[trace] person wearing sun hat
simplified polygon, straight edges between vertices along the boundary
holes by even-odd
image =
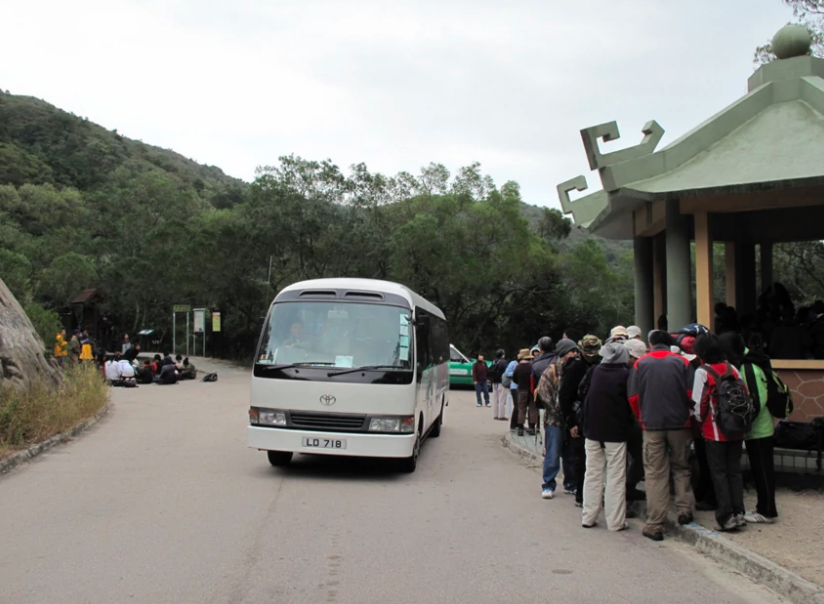
[[[583,484],[586,465],[585,445],[583,435],[578,423],[578,414],[582,403],[579,392],[579,387],[590,368],[602,361],[599,352],[603,343],[596,335],[586,335],[577,345],[579,353],[567,361],[563,368],[563,375],[559,389],[559,402],[565,429],[565,447],[563,451],[565,493],[575,495],[577,507],[583,507]]]
[[[629,337],[628,331],[626,327],[620,325],[613,328],[610,333],[610,337],[608,338],[607,343],[618,341],[626,341]]]
[[[524,425],[527,420],[529,421],[529,427],[528,431],[530,435],[534,435],[537,422],[537,409],[532,395],[533,391],[532,368],[532,355],[530,349],[522,349],[518,356],[519,362],[512,375],[512,380],[517,386],[517,411],[518,418],[517,423],[518,435],[523,437],[524,431]]]
[[[627,336],[628,340],[633,340],[642,341],[642,331],[640,327],[634,325],[627,328]]]

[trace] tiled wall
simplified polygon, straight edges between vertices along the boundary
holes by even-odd
[[[790,420],[810,422],[814,417],[824,416],[824,370],[797,370],[777,369],[777,373],[792,391],[795,410]]]

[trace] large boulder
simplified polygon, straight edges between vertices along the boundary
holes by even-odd
[[[55,359],[46,359],[43,343],[25,312],[0,277],[0,386],[11,386],[24,387],[37,377],[45,378],[57,385],[60,381],[60,372]]]

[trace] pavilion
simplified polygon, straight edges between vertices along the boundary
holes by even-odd
[[[581,130],[589,167],[598,171],[604,189],[573,201],[568,193],[588,189],[585,176],[579,176],[557,186],[562,208],[576,223],[605,238],[632,240],[634,245],[635,321],[646,333],[665,314],[671,331],[695,321],[714,328],[713,242],[724,242],[726,301],[743,315],[756,312],[757,295],[773,283],[772,247],[775,243],[824,240],[824,60],[810,56],[810,35],[804,27],[790,25],[779,30],[772,42],[778,60],[760,67],[748,80],[748,93],[663,149],[655,150],[665,131],[653,120],[643,127],[644,138],[638,146],[604,153],[598,144],[620,138],[615,121]],[[794,392],[797,420],[824,415],[824,360],[773,360],[773,364]],[[692,283],[692,241],[694,245],[695,288]],[[756,253],[760,262],[760,284],[757,279]]]

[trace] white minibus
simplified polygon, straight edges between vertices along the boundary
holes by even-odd
[[[398,458],[402,471],[414,472],[423,440],[440,435],[449,389],[449,338],[446,320],[441,310],[403,285],[379,280],[339,278],[304,281],[286,287],[274,299],[262,330],[253,370],[247,446],[266,452],[272,466],[288,465],[295,453]]]

